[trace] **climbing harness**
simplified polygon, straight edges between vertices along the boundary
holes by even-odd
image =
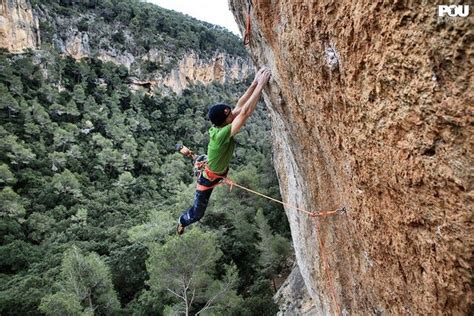
[[[194,154],[190,149],[185,146],[181,144],[176,144],[175,149],[180,152],[184,156],[190,158],[193,162],[193,176],[199,178],[204,171],[206,176],[206,178],[212,182],[216,182],[209,186],[202,185],[198,181],[196,189],[200,191],[205,191],[213,188],[221,184],[227,174],[227,170],[224,174],[217,174],[210,170],[207,164],[207,155],[204,154],[200,155]]]
[[[193,161],[193,174],[195,177],[199,177],[202,169],[204,168],[207,163],[207,155],[203,154],[198,156]]]
[[[252,2],[253,1],[249,0],[247,5],[246,24],[246,28],[245,30],[243,42],[246,47],[250,42],[251,30],[251,17],[250,17]]]
[[[196,188],[197,190],[201,191],[205,191],[213,188],[221,184],[225,181],[227,174],[228,170],[223,174],[219,174],[212,172],[209,168],[206,160],[206,162],[203,166],[203,169],[201,169],[199,174],[197,175],[198,179],[203,171],[205,174],[205,178],[209,179],[212,183],[210,186],[206,186],[201,184],[198,182]]]

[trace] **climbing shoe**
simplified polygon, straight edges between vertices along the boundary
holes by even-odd
[[[177,229],[177,233],[178,235],[182,235],[184,233],[185,227],[180,223],[178,223]]]

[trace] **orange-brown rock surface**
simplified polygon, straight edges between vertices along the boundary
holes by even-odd
[[[466,18],[438,18],[436,5],[423,1],[348,1],[254,0],[251,13],[252,29],[249,50],[256,65],[268,65],[274,75],[265,97],[273,124],[274,158],[284,200],[311,211],[332,209],[344,205],[349,209],[347,215],[314,219],[287,207],[297,261],[302,276],[319,314],[460,315],[473,313],[472,267],[473,263],[472,189],[473,107],[473,14]],[[247,0],[228,0],[243,31]]]
[[[38,18],[34,15],[29,2],[25,0],[0,0],[0,47],[5,48],[11,52],[20,52],[28,48],[34,48],[38,47],[40,43],[39,32]]]

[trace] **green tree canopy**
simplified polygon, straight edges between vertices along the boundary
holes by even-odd
[[[116,293],[113,288],[110,271],[104,261],[96,253],[83,254],[81,250],[77,247],[73,247],[65,253],[61,267],[60,279],[58,283],[59,291],[53,294],[48,295],[43,298],[39,309],[47,315],[64,315],[59,312],[71,313],[74,315],[96,314],[109,315],[113,315],[119,311],[120,305]]]
[[[236,267],[232,265],[226,267],[224,277],[220,280],[215,280],[216,265],[222,254],[218,247],[216,238],[212,233],[203,232],[198,229],[193,229],[181,238],[177,236],[170,237],[163,245],[152,246],[150,250],[150,257],[147,263],[147,267],[150,274],[149,283],[152,289],[171,293],[179,302],[170,309],[189,315],[193,310],[196,315],[214,308],[219,308],[238,302],[234,289],[237,279]]]

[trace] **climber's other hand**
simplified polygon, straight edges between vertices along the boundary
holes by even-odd
[[[263,73],[267,68],[264,66],[262,66],[258,71],[255,76],[254,80],[253,81],[254,84],[257,84],[259,80],[259,79]]]
[[[268,82],[270,78],[271,75],[270,70],[266,69],[265,69],[261,75],[258,81],[258,83],[261,87],[265,86]]]

